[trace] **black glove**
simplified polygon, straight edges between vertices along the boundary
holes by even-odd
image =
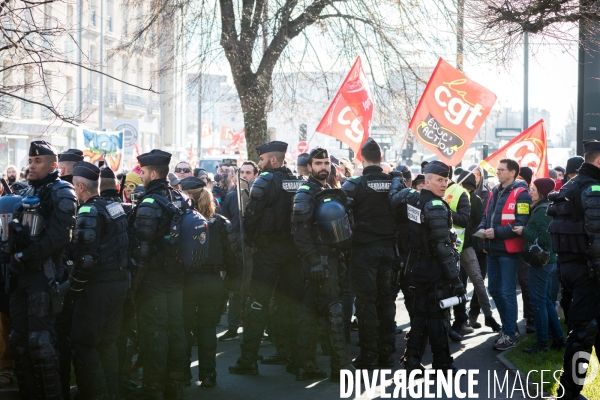
[[[457,277],[458,278],[453,279],[452,284],[453,296],[462,296],[466,294],[466,291],[464,286],[461,280]]]
[[[14,256],[11,255],[9,265],[9,270],[12,276],[19,276],[23,273],[25,272],[25,265],[21,262],[15,260]]]
[[[312,267],[311,268],[309,274],[309,279],[314,282],[319,283],[323,282],[326,280],[327,276],[326,270],[324,266],[321,264],[319,264]]]

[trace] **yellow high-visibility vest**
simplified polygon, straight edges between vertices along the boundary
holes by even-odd
[[[470,202],[470,196],[468,191],[456,183],[446,189],[443,199],[447,202],[451,210],[456,213],[459,200],[463,193],[467,194],[469,200]],[[454,224],[453,226],[459,239],[460,239],[460,243],[457,247],[459,252],[462,252],[463,246],[464,245],[465,231],[466,227],[460,227]]]

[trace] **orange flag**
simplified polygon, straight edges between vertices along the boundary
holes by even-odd
[[[316,129],[317,132],[333,137],[348,145],[360,161],[360,149],[370,135],[370,131],[373,111],[373,104],[366,76],[362,67],[361,59],[359,55],[330,105],[327,111]]]
[[[496,95],[489,90],[470,79],[446,62],[441,57],[434,70],[414,113],[408,128],[412,131],[414,135],[424,146],[435,154],[445,163],[454,166],[459,163],[485,120],[496,100]]]
[[[532,169],[534,178],[549,177],[548,172],[546,133],[544,121],[540,120],[524,131],[484,160],[479,164],[491,174],[496,176],[496,169],[498,162],[502,159],[508,158],[516,160],[521,167],[527,166]]]

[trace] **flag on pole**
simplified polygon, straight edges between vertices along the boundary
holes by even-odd
[[[245,128],[242,128],[241,130],[237,132],[232,134],[232,140],[231,142],[228,146],[229,149],[240,150],[244,149],[246,147],[245,138]]]
[[[331,136],[349,146],[355,154],[360,161],[360,149],[369,137],[373,111],[373,103],[365,72],[362,67],[360,55],[346,77],[317,128],[316,132]]]
[[[534,178],[548,177],[548,171],[547,150],[545,125],[543,120],[540,120],[514,138],[480,163],[484,169],[494,176],[496,176],[496,168],[499,161],[506,158],[514,159],[518,162],[520,167],[526,166],[532,169]]]
[[[408,128],[412,131],[415,137],[428,149],[438,156],[444,163],[455,166],[460,162],[489,113],[496,100],[495,94],[467,77],[462,73],[440,58],[432,74],[414,113]]]

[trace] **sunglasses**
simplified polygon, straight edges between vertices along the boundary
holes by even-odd
[[[190,173],[191,171],[191,169],[189,168],[175,168],[175,172],[178,173]]]
[[[125,188],[131,189],[135,189],[137,186],[136,184],[125,184]]]

